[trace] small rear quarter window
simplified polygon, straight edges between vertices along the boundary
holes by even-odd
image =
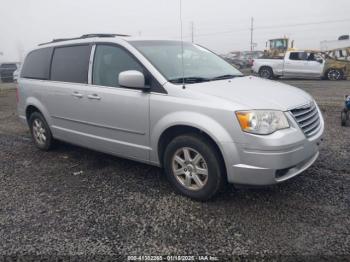
[[[21,77],[23,78],[40,79],[45,80],[49,79],[49,73],[51,57],[53,49],[54,48],[41,48],[43,49],[38,49],[31,52],[27,55],[22,68],[21,73]]]

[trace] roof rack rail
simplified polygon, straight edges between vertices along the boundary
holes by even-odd
[[[85,34],[80,37],[80,38],[84,38],[99,37],[115,37],[117,36],[122,37],[130,37],[130,35],[122,34],[110,34],[102,33],[99,33],[95,34]]]
[[[63,38],[53,39],[52,41],[39,44],[39,46],[45,45],[47,44],[59,42],[73,40],[83,39],[97,37],[117,37],[115,36],[124,37],[130,37],[130,35],[122,34],[112,34],[100,33],[96,33],[94,34],[85,34],[79,37],[69,38]]]

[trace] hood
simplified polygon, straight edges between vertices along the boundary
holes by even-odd
[[[186,89],[203,94],[220,98],[242,106],[242,110],[247,109],[266,109],[286,111],[309,102],[314,99],[309,94],[298,88],[275,81],[267,80],[251,76],[239,77],[228,80],[224,80],[186,85]]]

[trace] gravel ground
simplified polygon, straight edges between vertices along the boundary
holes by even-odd
[[[335,82],[308,80],[282,80],[288,83],[302,88],[314,96],[322,109],[326,124],[325,139],[321,147],[320,157],[314,165],[301,175],[278,186],[255,189],[238,189],[231,187],[210,202],[199,203],[175,194],[163,175],[161,169],[62,143],[54,151],[42,152],[34,147],[26,126],[19,123],[15,109],[15,91],[0,89],[0,255],[78,255],[82,256],[117,255],[126,260],[126,255],[215,255],[221,258],[228,258],[233,255],[267,257],[292,258],[297,256],[303,259],[350,259],[350,127],[340,127],[340,114],[344,94],[350,94],[350,81]]]

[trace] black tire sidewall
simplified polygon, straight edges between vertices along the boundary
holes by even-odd
[[[268,67],[264,67],[260,69],[259,74],[260,77],[265,79],[272,79],[273,77],[273,72],[271,68]],[[267,77],[262,77],[261,74],[261,73],[264,69],[265,70],[269,72],[269,76]]]
[[[342,126],[346,126],[346,115],[343,111],[341,114],[341,124]]]
[[[174,138],[168,145],[165,151],[164,156],[164,162],[163,160],[166,175],[168,179],[176,190],[178,192],[184,195],[199,201],[204,201],[209,199],[215,195],[219,190],[222,186],[224,181],[222,164],[217,154],[215,147],[205,138],[194,134],[195,135],[184,135]],[[189,147],[194,149],[200,153],[206,161],[208,169],[208,180],[205,186],[201,189],[197,191],[189,190],[185,188],[178,182],[176,178],[173,174],[172,167],[172,159],[176,151],[183,147]]]
[[[344,79],[344,75],[342,70],[338,69],[329,69],[328,71],[327,69],[326,77],[328,80],[333,81],[337,81],[342,80]],[[329,75],[330,71],[333,71],[331,70],[338,71],[340,75],[339,74],[339,79],[330,79],[328,75]]]
[[[50,149],[52,147],[53,141],[52,134],[49,127],[42,114],[38,112],[34,112],[30,115],[29,119],[28,123],[29,123],[30,130],[33,140],[35,144],[38,148],[46,151]],[[33,134],[33,123],[35,119],[39,119],[42,122],[45,129],[46,137],[46,141],[44,145],[38,144]]]

